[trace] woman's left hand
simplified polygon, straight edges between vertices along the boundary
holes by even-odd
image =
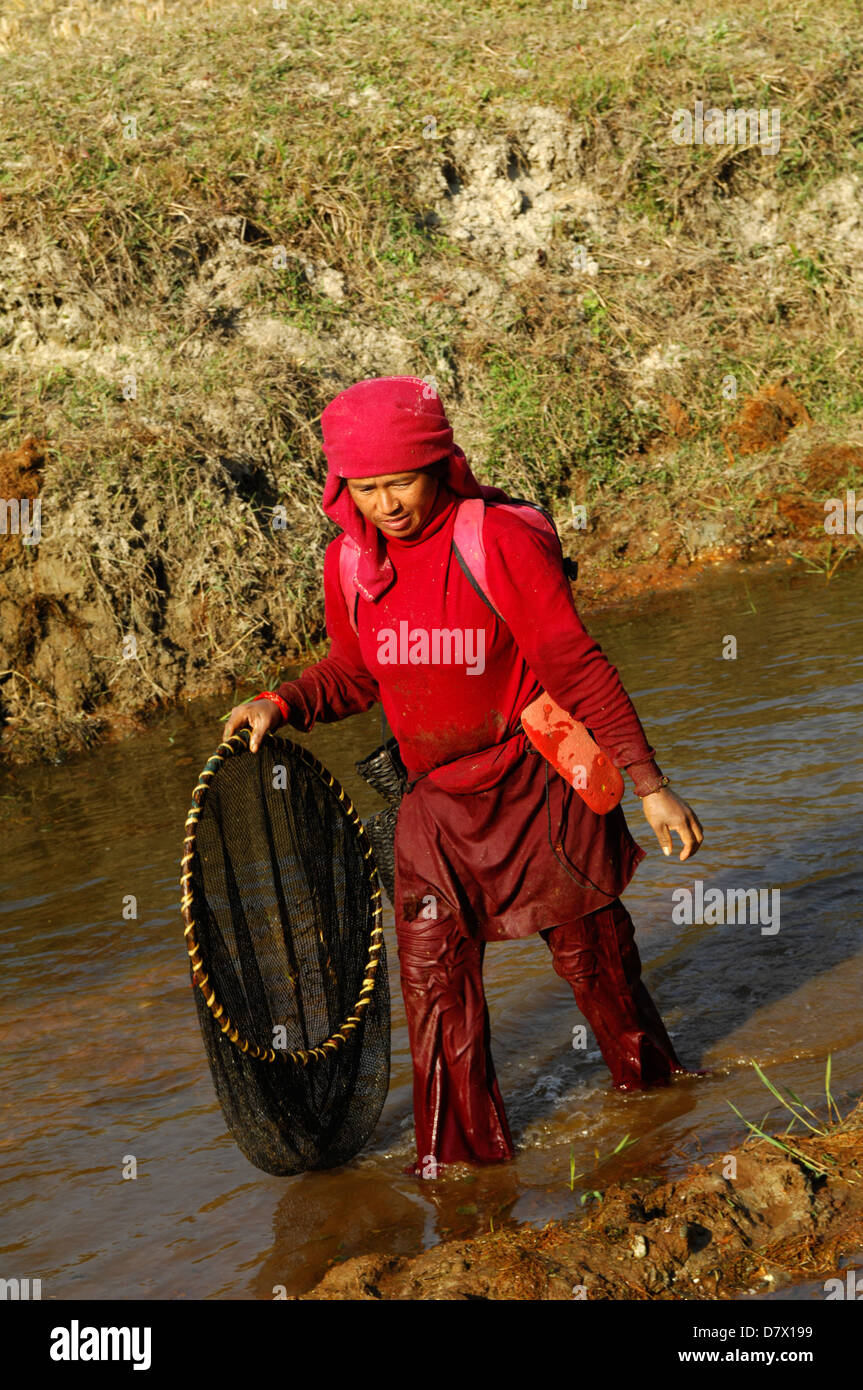
[[[678,858],[683,861],[696,854],[703,840],[703,830],[696,814],[688,804],[666,787],[641,798],[645,816],[655,833],[664,854],[669,855],[673,850],[672,831],[678,835],[683,847]]]

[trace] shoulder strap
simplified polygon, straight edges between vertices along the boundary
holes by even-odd
[[[483,541],[482,528],[485,506],[491,506],[517,514],[520,518],[539,531],[554,537],[561,545],[553,517],[540,505],[527,500],[514,498],[507,502],[485,502],[481,499],[470,498],[462,501],[458,508],[454,525],[453,544],[457,559],[466,576],[480,595],[499,618],[501,617],[492,601],[487,571],[487,557]]]
[[[483,541],[482,529],[485,504],[482,498],[468,498],[461,501],[456,511],[453,533],[453,550],[459,564],[470,583],[496,615],[501,618],[490,597],[487,573],[487,559]]]
[[[360,552],[359,547],[352,537],[345,533],[339,553],[339,575],[342,592],[344,596],[350,622],[354,632],[358,633],[357,613],[359,598],[359,593],[352,581],[358,570]]]

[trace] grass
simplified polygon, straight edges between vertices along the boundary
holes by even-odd
[[[844,1123],[831,1091],[832,1057],[828,1054],[824,1084],[827,1113],[826,1120],[822,1119],[788,1087],[780,1089],[770,1080],[758,1064],[753,1060],[752,1065],[760,1080],[770,1093],[792,1117],[784,1133],[788,1135],[796,1123],[802,1125],[814,1136],[825,1139]],[[826,1154],[821,1157],[805,1154],[784,1139],[768,1134],[762,1126],[746,1120],[734,1103],[727,1101],[731,1108],[747,1127],[752,1134],[796,1160],[809,1170],[819,1176],[829,1175],[838,1161]],[[855,1186],[854,1179],[847,1180]]]
[[[608,1162],[617,1155],[638,1142],[627,1134],[618,1143],[614,1148],[605,1155],[601,1155],[598,1148],[593,1149],[596,1162],[596,1168]],[[587,1176],[586,1172],[575,1174],[575,1163],[574,1146],[570,1147],[570,1191],[574,1191],[576,1181],[580,1178]],[[583,1207],[588,1199],[592,1197],[602,1202],[602,1193],[595,1189],[588,1189],[581,1194],[580,1203]]]
[[[555,0],[542,11],[514,0],[391,7],[383,2],[248,6],[229,0],[83,1],[76,7],[31,0],[0,19],[0,244],[5,248],[0,306],[0,450],[33,433],[50,441],[45,514],[75,512],[80,528],[68,565],[96,570],[88,600],[125,613],[141,588],[165,689],[202,689],[207,681],[235,681],[307,649],[322,636],[321,553],[335,531],[318,511],[324,475],[317,419],[332,394],[358,377],[404,371],[436,377],[468,459],[479,475],[567,515],[584,504],[593,523],[628,515],[636,537],[663,521],[720,506],[734,534],[757,535],[767,524],[746,472],[731,471],[718,433],[757,387],[786,375],[821,426],[845,437],[863,426],[863,335],[857,250],[836,231],[849,209],[806,215],[813,198],[840,179],[863,174],[863,23],[854,0],[801,0],[790,12],[757,3],[742,21],[711,0],[694,16],[681,4],[594,0],[582,11]],[[555,134],[550,232],[531,271],[515,277],[499,244],[455,239],[438,193],[445,175],[472,189],[463,154],[502,137],[515,164],[537,173],[552,121],[534,149],[524,109],[536,105],[564,122],[568,154]],[[673,144],[670,113],[700,98],[721,106],[782,105],[781,152]],[[670,436],[660,400],[666,392],[684,404],[694,428],[689,438]],[[631,562],[613,519],[596,555],[611,567]],[[344,276],[344,300],[322,293],[307,268],[326,266]],[[678,366],[643,375],[649,353],[672,342],[682,349]],[[104,545],[88,532],[83,490],[94,489],[89,518],[116,516]],[[786,482],[797,464],[778,451],[762,492]],[[288,506],[289,532],[275,536],[268,521],[277,502]],[[138,381],[135,400],[121,399],[120,376],[131,367]],[[260,619],[269,615],[248,643],[236,643],[251,611]],[[577,244],[600,268],[594,276],[572,266]],[[115,697],[135,703],[134,673],[127,669]],[[783,218],[778,247],[773,240],[763,197]],[[464,287],[478,279],[488,296],[482,313]],[[156,562],[165,580],[161,596],[144,579]],[[739,383],[735,401],[721,395],[729,372]]]

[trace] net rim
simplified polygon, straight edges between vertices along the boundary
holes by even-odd
[[[288,739],[277,739],[268,733],[263,736],[260,746],[287,747],[307,765],[331,791],[336,792],[368,863],[373,915],[368,956],[359,997],[347,1017],[329,1037],[313,1049],[291,1051],[260,1047],[243,1036],[226,1012],[209,980],[197,935],[193,916],[194,896],[191,890],[192,865],[196,852],[197,823],[207,795],[211,779],[225,760],[248,750],[251,729],[243,729],[219,745],[199,775],[185,824],[184,852],[181,861],[181,909],[187,953],[192,967],[192,981],[203,993],[206,1005],[222,1032],[241,1053],[264,1062],[307,1066],[309,1062],[325,1059],[329,1052],[337,1052],[362,1022],[363,1011],[369,1006],[375,985],[380,954],[384,944],[382,917],[382,891],[371,842],[360,817],[349,796],[339,782],[309,750]]]

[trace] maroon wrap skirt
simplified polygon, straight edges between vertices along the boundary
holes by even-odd
[[[479,941],[520,938],[588,914],[618,899],[645,854],[631,837],[620,805],[607,815],[596,814],[520,733],[523,755],[496,784],[483,791],[459,794],[441,788],[427,777],[417,780],[401,800],[395,838],[396,886],[395,916],[397,924],[448,916],[460,918],[468,935]]]

